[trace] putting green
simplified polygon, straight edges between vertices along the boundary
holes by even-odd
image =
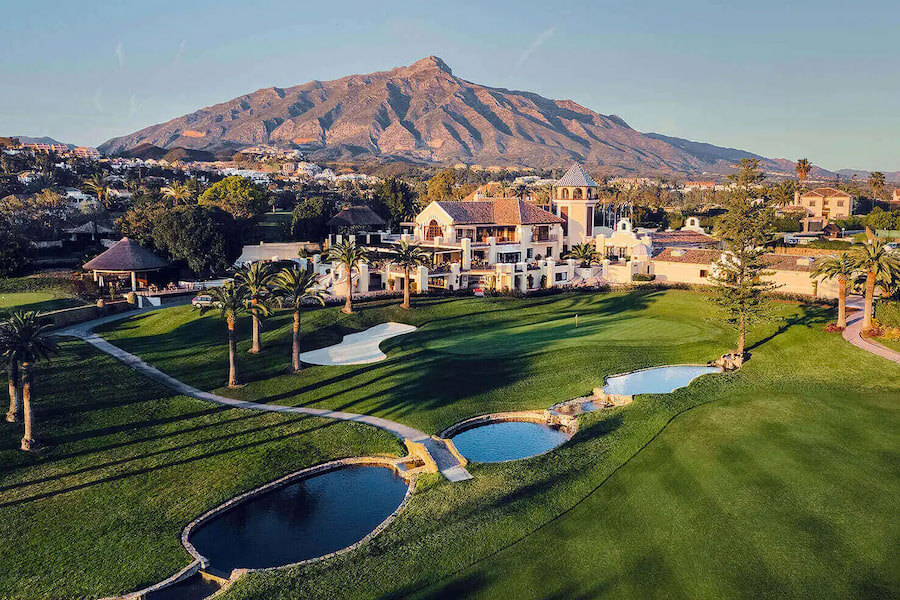
[[[462,355],[493,355],[514,352],[520,353],[608,343],[644,345],[649,340],[670,345],[696,342],[713,336],[712,327],[703,322],[691,323],[676,319],[661,317],[604,316],[595,314],[579,316],[577,328],[574,317],[569,316],[522,325],[515,325],[498,329],[489,329],[463,326],[451,328],[451,334],[428,339],[421,345],[426,349],[437,352]]]

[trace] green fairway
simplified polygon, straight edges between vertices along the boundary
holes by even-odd
[[[333,562],[285,572],[254,575],[238,583],[225,597],[233,599],[418,597],[551,598],[893,598],[900,582],[895,562],[900,534],[897,521],[900,370],[893,364],[864,353],[821,329],[829,315],[779,304],[782,320],[754,333],[752,361],[739,373],[705,377],[669,396],[643,396],[624,409],[586,416],[581,430],[569,444],[535,459],[500,465],[469,466],[476,479],[462,486],[435,485],[418,491],[409,511],[370,547]],[[695,315],[707,314],[697,295],[672,295]],[[550,361],[546,355],[536,355],[535,362]]]
[[[65,342],[53,362],[39,369],[36,395],[38,437],[51,447],[37,455],[18,451],[23,426],[0,421],[0,578],[0,599],[95,598],[132,591],[166,578],[188,564],[190,558],[180,543],[180,530],[193,518],[235,495],[299,469],[335,458],[383,452],[398,454],[401,446],[392,436],[369,427],[301,416],[233,410],[182,397],[171,397],[168,392],[82,342]]]
[[[703,296],[687,293],[631,293],[627,294],[567,295],[527,299],[493,298],[421,299],[413,311],[400,310],[396,300],[368,303],[356,314],[347,316],[332,308],[307,311],[303,316],[304,350],[341,342],[343,335],[391,320],[420,326],[420,330],[382,343],[389,356],[384,362],[360,366],[308,366],[300,376],[285,374],[289,359],[290,314],[282,313],[266,322],[263,340],[267,346],[262,355],[249,355],[249,319],[239,322],[239,361],[246,387],[238,391],[223,389],[227,364],[224,323],[213,314],[201,316],[187,306],[144,315],[125,322],[110,324],[102,334],[117,345],[142,357],[169,374],[202,388],[242,399],[378,414],[435,433],[462,419],[483,413],[523,408],[537,409],[584,394],[602,383],[604,375],[658,364],[707,362],[727,350],[730,332],[712,319]],[[579,327],[574,326],[574,315],[579,314]]]
[[[533,459],[490,465],[469,464],[474,480],[451,485],[436,474],[422,477],[405,512],[375,539],[353,552],[307,567],[248,575],[224,595],[230,599],[455,597],[516,598],[890,598],[900,583],[894,563],[900,532],[896,519],[900,367],[853,347],[821,328],[834,315],[817,308],[775,303],[777,320],[754,329],[749,339],[752,359],[741,372],[706,376],[670,395],[640,396],[630,406],[584,415],[579,433],[566,445]],[[728,350],[734,334],[719,323],[707,297],[693,291],[557,295],[543,298],[419,299],[413,311],[400,311],[395,301],[362,303],[357,314],[346,316],[333,307],[304,313],[304,350],[338,343],[343,335],[387,321],[410,322],[420,330],[382,343],[388,360],[368,365],[306,368],[301,375],[288,375],[290,314],[282,313],[266,322],[262,355],[247,355],[249,323],[241,320],[239,358],[246,388],[222,390],[227,364],[223,321],[180,306],[109,325],[102,335],[167,372],[196,386],[250,400],[340,409],[382,415],[435,433],[462,418],[499,410],[539,408],[586,393],[610,374],[653,365],[705,362]],[[332,456],[397,450],[397,443],[370,429],[318,420],[226,410],[167,395],[82,345],[71,343],[52,373],[63,381],[66,365],[93,376],[52,397],[56,403],[100,389],[100,410],[75,412],[83,445],[95,453],[56,466],[76,481],[97,469],[118,473],[120,435],[131,444],[126,465],[156,465],[120,480],[99,483],[20,505],[0,506],[0,539],[25,546],[0,550],[0,561],[14,565],[0,576],[0,596],[43,598],[101,595],[135,587],[152,575],[162,579],[187,562],[176,536],[185,523],[230,494]],[[18,452],[8,450],[12,481],[31,480],[38,491],[59,485]],[[89,538],[103,536],[131,567],[125,575],[104,566],[105,555],[82,559]],[[46,432],[60,450],[67,444],[65,422]],[[74,583],[47,578],[68,569],[75,571]],[[20,590],[11,574],[31,569]],[[23,493],[0,479],[1,495]],[[114,500],[113,517],[104,510]]]

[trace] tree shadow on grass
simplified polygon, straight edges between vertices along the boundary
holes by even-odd
[[[170,461],[147,467],[138,468],[113,475],[47,492],[45,492],[0,503],[0,508],[15,506],[49,498],[103,484],[114,482],[168,468],[186,465],[199,461],[231,453],[236,452],[298,437],[313,431],[325,429],[333,426],[338,422],[332,421],[320,424],[300,432],[292,432],[202,453],[194,456]],[[314,417],[304,416],[291,420],[283,425],[291,424]],[[223,439],[233,439],[234,435],[222,436]]]

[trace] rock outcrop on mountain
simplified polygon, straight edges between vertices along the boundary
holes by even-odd
[[[312,160],[401,160],[428,163],[463,163],[489,165],[555,167],[577,162],[611,173],[631,174],[729,172],[736,156],[751,154],[635,131],[619,116],[599,114],[570,100],[552,100],[533,93],[484,86],[461,79],[439,58],[431,55],[409,66],[365,75],[354,75],[331,81],[315,81],[289,88],[268,88],[105,142],[99,149],[106,154],[124,153],[144,143],[167,149],[178,147],[222,154],[261,144],[304,150]]]

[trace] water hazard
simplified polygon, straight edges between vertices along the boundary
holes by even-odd
[[[399,507],[407,491],[407,483],[387,467],[354,466],[341,468],[292,483],[242,503],[198,527],[189,540],[200,553],[209,559],[212,568],[228,573],[235,568],[263,568],[280,566],[322,556],[354,544],[370,533]]]
[[[455,446],[464,457],[473,462],[500,462],[525,458],[539,455],[559,446],[570,438],[569,434],[544,424],[518,421],[507,421],[490,423],[465,430],[451,438]]]

